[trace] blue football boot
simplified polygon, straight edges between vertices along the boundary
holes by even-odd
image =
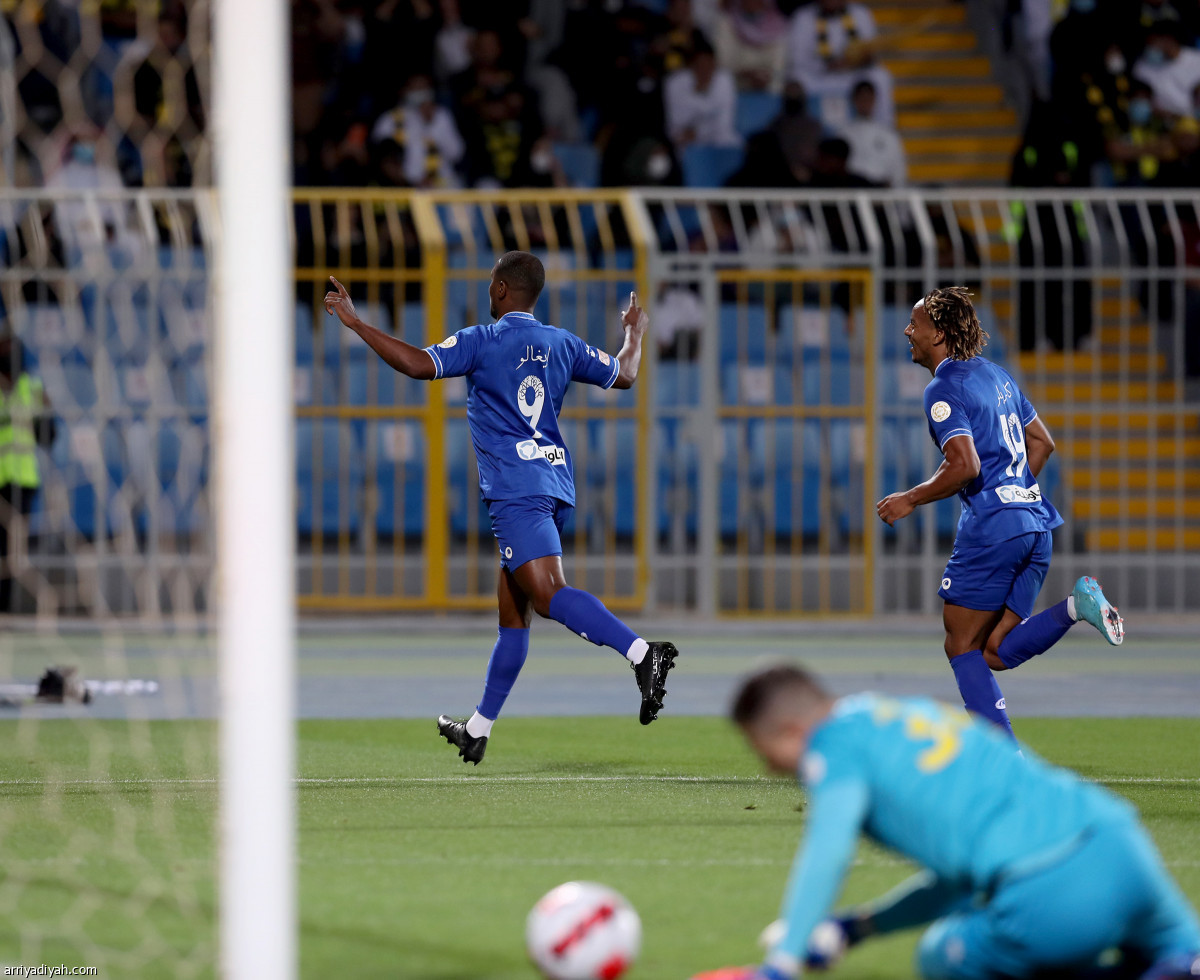
[[[1102,634],[1110,644],[1116,646],[1122,643],[1124,636],[1123,621],[1116,607],[1107,600],[1098,582],[1090,576],[1083,576],[1076,583],[1073,590],[1073,595],[1077,620],[1089,622]]]

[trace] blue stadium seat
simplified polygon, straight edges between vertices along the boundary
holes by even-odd
[[[353,536],[359,533],[362,518],[361,511],[364,471],[362,451],[351,426],[332,419],[299,418],[296,422],[297,515],[298,530],[304,536],[332,536],[344,531]],[[339,479],[339,474],[344,474],[344,481]],[[319,492],[319,506],[316,499]]]
[[[762,306],[755,304],[722,303],[719,310],[720,356],[722,363],[736,362],[760,367],[766,363],[767,335],[766,309]]]
[[[44,378],[49,396],[52,404],[67,405],[75,405],[81,408],[91,408],[97,403],[97,372],[88,355],[84,349],[77,347],[63,354],[61,364],[61,379],[65,384],[65,390],[61,393],[54,390],[52,380],[60,377],[59,373],[47,370]]]
[[[638,519],[636,511],[636,478],[637,474],[636,459],[638,441],[635,421],[631,419],[618,419],[607,423],[615,429],[613,438],[607,448],[611,451],[607,453],[610,470],[615,479],[615,486],[609,486],[609,498],[613,503],[613,519],[616,534],[623,539],[633,536]]]
[[[207,301],[207,280],[190,280],[183,282],[168,280],[161,287],[157,304],[159,328],[167,355],[193,356],[202,352],[212,341],[211,314]]]
[[[375,356],[364,342],[338,320],[336,316],[323,315],[319,323],[321,354],[324,364],[329,367],[336,367],[347,361]],[[391,315],[386,306],[380,303],[362,301],[355,304],[359,315],[365,322],[387,333],[391,332]]]
[[[428,337],[426,329],[424,306],[419,303],[406,303],[400,309],[400,322],[395,325],[396,336],[415,346],[423,347],[428,345]]]
[[[660,534],[667,534],[681,512],[685,520],[685,533],[690,537],[697,533],[698,520],[699,482],[698,476],[699,454],[694,442],[684,440],[685,423],[679,419],[667,416],[658,419],[657,497],[657,525]]]
[[[824,309],[814,306],[804,306],[798,309],[790,304],[780,306],[778,313],[778,359],[789,363],[800,356],[814,355],[827,347],[834,353],[848,355],[852,352],[845,311],[833,305]]]
[[[721,187],[741,166],[744,154],[740,147],[732,147],[697,145],[690,145],[683,150],[681,164],[685,186],[700,188]]]
[[[302,302],[297,302],[294,309],[295,325],[295,360],[298,365],[311,365],[314,359],[315,341],[313,314],[311,307]]]
[[[386,539],[399,534],[412,537],[422,534],[425,528],[425,490],[424,481],[426,453],[422,426],[408,421],[381,423],[375,426],[375,479],[378,492],[378,511],[375,517],[376,532]]]
[[[600,158],[595,146],[590,143],[573,144],[555,143],[554,152],[571,187],[594,188],[599,186],[600,170]]]
[[[469,430],[465,419],[457,418],[446,421],[444,455],[447,472],[449,511],[451,530],[455,535],[462,536],[467,534],[470,528],[471,513],[474,507],[480,529],[486,531],[490,526],[490,519],[481,501]]]
[[[821,451],[820,424],[817,420],[801,420],[779,419],[774,426],[774,530],[779,537],[788,538],[798,535],[809,537],[814,536],[820,531],[820,467]]]
[[[209,449],[205,425],[168,420],[163,422],[158,432],[156,466],[161,488],[158,522],[160,530],[180,535],[200,534],[205,528],[206,520],[202,491],[208,481]]]
[[[160,270],[186,270],[190,269],[200,271],[207,269],[208,263],[205,251],[202,247],[177,248],[174,246],[160,245],[157,250],[157,259]]]
[[[903,331],[910,317],[912,311],[895,306],[885,306],[881,310],[878,322],[877,335],[884,358],[900,358],[908,355],[909,351],[908,343]]]
[[[739,133],[746,138],[767,128],[782,110],[782,98],[777,94],[766,92],[740,92],[737,98],[736,117],[736,126]]]
[[[178,358],[168,369],[169,382],[176,402],[193,414],[206,414],[209,406],[209,388],[205,361],[201,354]]]
[[[104,300],[104,310],[103,341],[114,363],[143,362],[151,347],[152,337],[151,323],[157,323],[157,311],[152,315],[149,297],[144,290],[124,288],[119,290],[114,288]]]

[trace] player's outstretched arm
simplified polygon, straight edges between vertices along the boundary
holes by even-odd
[[[945,458],[933,476],[928,480],[906,491],[892,494],[877,503],[877,515],[890,526],[894,526],[894,522],[910,515],[917,506],[953,496],[979,476],[980,463],[973,439],[968,435],[959,435],[950,439],[943,448]]]
[[[616,356],[620,367],[619,374],[611,387],[619,389],[630,389],[636,380],[640,366],[642,340],[649,326],[649,318],[645,310],[638,305],[636,293],[631,291],[629,308],[623,313],[622,324],[625,331],[625,339],[622,347]]]
[[[337,316],[343,324],[355,332],[393,369],[415,380],[433,380],[436,376],[435,366],[429,353],[423,349],[407,343],[367,324],[359,318],[347,290],[335,277],[329,279],[335,288],[326,293],[324,303],[327,313]]]
[[[1024,428],[1024,432],[1028,469],[1034,477],[1038,476],[1049,457],[1055,451],[1055,443],[1048,429],[1039,417],[1035,417]]]

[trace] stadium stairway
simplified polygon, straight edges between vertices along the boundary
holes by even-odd
[[[1087,549],[1099,551],[1200,549],[1200,420],[1165,411],[1178,392],[1165,354],[1156,349],[1154,332],[1135,298],[1122,296],[1118,280],[1102,280],[1095,311],[1095,337],[1086,350],[1023,352],[1016,358],[1023,386],[1056,438],[1065,504]],[[999,297],[993,303],[999,321],[1016,322],[1013,300]],[[1112,404],[1112,409],[1092,414],[1088,403]],[[1180,484],[1176,481],[1174,459],[1185,460]],[[1171,465],[1156,465],[1156,460],[1171,460]],[[1152,412],[1156,400],[1164,410]]]
[[[906,149],[910,183],[955,186],[993,186],[1007,183],[1019,138],[1017,114],[1005,104],[1003,88],[994,81],[990,61],[980,50],[979,42],[966,19],[966,4],[932,0],[867,0],[880,32],[880,59],[893,75],[897,125]]]

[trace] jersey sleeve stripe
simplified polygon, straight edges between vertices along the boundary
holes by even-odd
[[[952,430],[943,437],[940,443],[940,448],[944,449],[945,446],[951,439],[961,435],[973,436],[972,431],[967,428],[962,427]]]
[[[1032,421],[1038,417],[1038,414],[1036,410],[1033,410],[1028,419],[1022,419],[1022,425],[1025,426],[1029,425]]]
[[[610,389],[617,379],[620,372],[620,367],[619,360],[613,355],[613,373],[611,377],[604,386],[605,390]]]
[[[435,369],[435,379],[439,379],[442,377],[444,368],[440,359],[433,347],[424,348],[431,357],[434,363]]]

